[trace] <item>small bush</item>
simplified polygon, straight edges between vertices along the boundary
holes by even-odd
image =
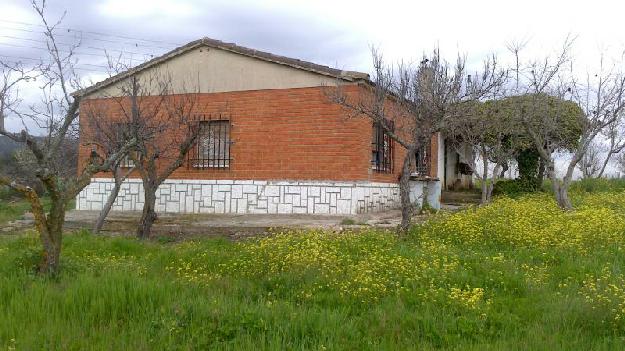
[[[504,195],[512,198],[516,198],[524,194],[538,191],[535,184],[518,179],[507,179],[505,180],[501,180],[496,183],[493,189],[493,195]]]

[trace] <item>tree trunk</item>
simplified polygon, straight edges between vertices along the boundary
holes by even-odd
[[[123,177],[120,173],[119,168],[113,170],[114,179],[115,183],[113,188],[106,202],[97,219],[93,229],[93,234],[98,234],[101,230],[104,224],[104,222],[110,211],[117,197],[123,182],[132,171],[128,171]]]
[[[151,234],[151,229],[153,224],[157,218],[157,215],[155,211],[156,193],[158,186],[147,185],[144,181],[144,188],[145,200],[141,219],[137,229],[137,237],[140,239],[148,239]]]
[[[121,182],[118,182],[116,178],[115,184],[112,190],[107,199],[107,201],[104,206],[100,212],[95,224],[93,230],[92,229],[93,234],[98,234],[101,230],[104,224],[104,222],[110,211],[118,195],[119,191],[121,187]]]
[[[402,218],[401,223],[398,229],[398,234],[402,235],[407,233],[410,226],[411,219],[413,211],[413,205],[410,200],[410,186],[409,182],[410,176],[410,170],[411,154],[414,154],[414,149],[408,149],[405,157],[403,163],[402,170],[399,183],[400,191],[401,206]]]
[[[492,179],[488,186],[487,191],[487,195],[486,197],[488,202],[492,201],[492,195],[494,188],[495,185],[498,180],[499,179],[498,174],[500,174],[499,168],[503,166],[499,165],[501,164],[497,164],[494,169]]]
[[[60,266],[60,255],[61,251],[63,226],[66,208],[64,199],[55,196],[51,196],[51,209],[45,220],[45,224],[47,236],[42,242],[44,250],[41,262],[39,268],[40,273],[52,275],[58,273]],[[43,211],[43,207],[39,210]]]
[[[572,204],[568,195],[568,187],[564,183],[560,183],[556,180],[552,181],[555,185],[553,186],[553,190],[559,207],[567,211],[573,210]]]
[[[482,150],[481,154],[483,166],[483,169],[481,185],[481,204],[486,204],[488,201],[488,183],[487,185],[488,179],[488,157],[487,159],[485,150]]]
[[[39,266],[39,272],[43,274],[53,275],[58,273],[60,267],[60,263],[61,241],[57,242],[50,242],[46,244],[44,242],[44,249],[42,259]]]
[[[557,177],[553,163],[550,167],[552,189],[558,205],[562,209],[568,211],[573,210],[573,206],[568,195],[568,188],[570,184],[570,176],[565,176],[561,182]]]

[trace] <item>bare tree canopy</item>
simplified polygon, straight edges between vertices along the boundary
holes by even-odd
[[[131,140],[135,143],[127,155],[127,165],[113,164],[110,169],[116,181],[115,191],[119,190],[123,178],[136,174],[141,178],[145,197],[142,216],[137,231],[138,238],[149,238],[152,225],[157,218],[155,210],[157,189],[174,171],[183,165],[188,152],[195,143],[199,132],[197,115],[194,111],[196,106],[197,93],[193,89],[184,94],[173,94],[172,77],[168,74],[156,73],[141,77],[133,76],[122,83],[117,93],[93,103],[87,98],[83,103],[83,114],[86,118],[82,125],[83,137],[88,143],[92,143],[107,153],[114,152]],[[106,205],[109,209],[115,199],[114,191]],[[125,172],[119,168],[125,168]]]
[[[43,249],[40,272],[53,273],[58,272],[64,220],[67,206],[90,181],[93,174],[107,168],[121,156],[125,149],[101,159],[95,152],[79,173],[67,165],[68,158],[64,148],[75,143],[77,136],[77,127],[79,100],[71,96],[71,92],[80,88],[80,81],[73,68],[75,63],[74,52],[78,43],[60,51],[56,39],[57,29],[61,21],[53,23],[49,22],[46,13],[46,3],[33,1],[31,6],[41,20],[43,25],[47,51],[47,57],[34,67],[26,68],[21,63],[13,64],[0,61],[2,76],[0,95],[0,121],[10,116],[17,117],[23,121],[24,129],[18,133],[8,131],[1,125],[0,134],[25,145],[31,156],[33,171],[44,187],[51,203],[49,212],[44,211],[40,197],[31,187],[5,175],[0,175],[0,185],[6,185],[23,194],[30,203]],[[41,103],[25,106],[19,96],[19,84],[36,79],[40,88]],[[43,136],[36,137],[28,131],[26,121],[30,121],[44,132]],[[132,142],[128,142],[127,149]]]
[[[582,178],[592,178],[600,176],[600,174],[602,167],[600,163],[601,151],[602,151],[600,145],[596,142],[592,142],[588,147],[586,152],[581,159],[577,165],[582,174]]]
[[[625,117],[623,112],[618,118],[607,126],[601,133],[608,141],[606,152],[603,162],[599,171],[596,175],[597,178],[602,177],[605,173],[608,164],[612,161],[612,157],[619,154],[625,150]]]
[[[341,85],[330,94],[333,101],[342,105],[349,116],[369,118],[396,142],[406,150],[400,178],[400,192],[402,207],[402,222],[399,228],[399,232],[406,232],[414,209],[409,196],[409,181],[411,170],[411,161],[416,151],[428,146],[433,136],[447,129],[451,119],[455,118],[461,105],[471,101],[480,101],[503,85],[505,78],[505,72],[500,70],[494,57],[485,60],[483,71],[472,75],[466,71],[464,58],[459,56],[455,64],[451,65],[441,57],[440,51],[436,48],[430,55],[424,55],[420,63],[415,66],[404,63],[389,65],[385,63],[381,53],[374,48],[372,52],[374,72],[371,84],[365,84],[359,91],[349,93]],[[428,194],[428,181],[425,181],[424,194]],[[424,196],[423,206],[427,206],[427,195]]]

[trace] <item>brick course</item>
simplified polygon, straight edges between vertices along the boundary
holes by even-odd
[[[395,143],[394,172],[390,174],[372,172],[370,163],[372,124],[367,118],[348,117],[342,107],[329,101],[324,87],[247,91],[203,94],[197,94],[196,113],[203,114],[220,113],[231,120],[231,154],[232,160],[228,169],[193,169],[185,165],[174,172],[169,178],[178,179],[216,180],[220,179],[239,180],[300,180],[397,182],[405,152],[401,146]],[[84,165],[92,149],[87,144],[91,131],[83,113],[80,123],[81,132],[80,165]],[[110,99],[85,99],[81,104],[81,111],[85,111],[94,106],[108,106],[113,110],[115,105]],[[431,144],[432,156],[431,176],[436,176],[437,137],[433,135]],[[348,93],[354,93],[359,87],[355,85],[347,87]],[[111,177],[106,174],[100,174],[95,177]]]

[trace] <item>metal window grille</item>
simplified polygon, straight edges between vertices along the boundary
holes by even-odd
[[[424,177],[429,176],[430,170],[429,154],[427,151],[427,147],[424,146],[415,152],[415,172],[417,176]]]
[[[231,126],[229,120],[224,119],[220,119],[199,121],[197,128],[199,128],[197,140],[196,144],[189,154],[189,165],[194,168],[203,168],[218,169],[229,168],[231,159],[230,154],[230,148],[231,144],[230,133]]]
[[[374,123],[373,126],[372,149],[372,156],[371,161],[373,170],[382,173],[393,173],[394,147],[394,143],[390,136],[379,123]],[[386,121],[391,127],[391,129],[394,128],[392,121]]]

